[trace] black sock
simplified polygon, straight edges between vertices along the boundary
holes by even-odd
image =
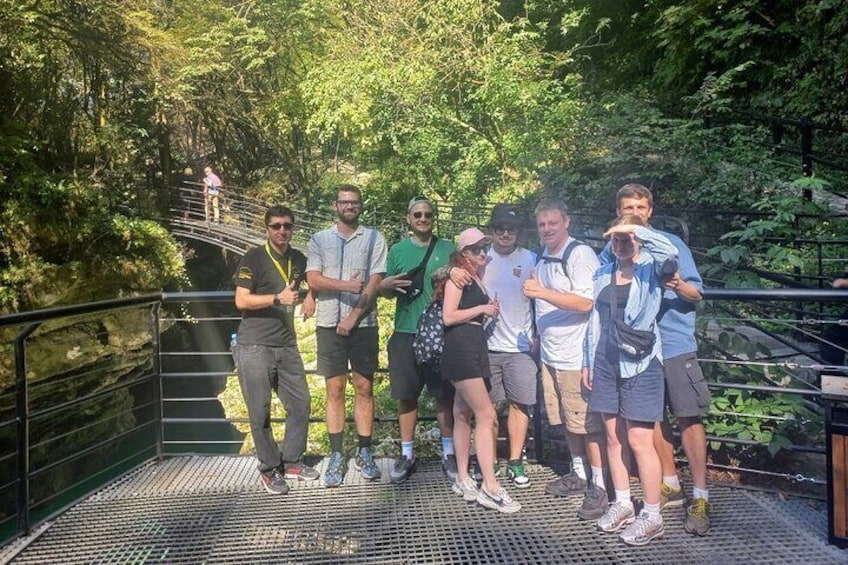
[[[343,432],[336,433],[329,433],[329,437],[331,452],[337,452],[341,453],[343,444]]]
[[[372,444],[372,436],[365,436],[359,435],[359,449],[366,448],[370,448]]]

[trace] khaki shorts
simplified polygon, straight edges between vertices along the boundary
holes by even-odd
[[[602,432],[604,428],[600,413],[589,412],[588,403],[590,391],[583,386],[581,380],[581,370],[557,370],[543,363],[541,369],[544,400],[547,415],[551,425],[559,425],[564,424],[568,432],[583,435]]]

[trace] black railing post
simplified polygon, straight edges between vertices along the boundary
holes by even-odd
[[[152,343],[154,359],[152,380],[153,384],[154,401],[153,405],[154,413],[154,420],[156,423],[156,450],[158,462],[161,462],[163,457],[164,434],[163,413],[162,368],[161,345],[159,322],[159,311],[161,307],[161,301],[152,305],[151,312],[152,336]]]
[[[801,121],[799,126],[801,130],[801,146],[802,168],[803,176],[808,177],[812,176],[813,172],[812,166],[813,144],[813,123],[804,117]],[[803,192],[804,199],[812,200],[812,190],[806,187]]]
[[[26,376],[26,339],[42,324],[39,322],[27,325],[24,329],[15,339],[14,349],[16,382],[16,413],[18,434],[17,439],[17,472],[18,478],[17,501],[17,527],[20,534],[28,535],[30,528],[29,499],[30,490],[29,485],[29,449],[30,445],[29,426],[28,386]]]

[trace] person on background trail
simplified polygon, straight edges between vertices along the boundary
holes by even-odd
[[[220,178],[215,174],[210,166],[206,166],[204,170],[205,175],[203,179],[203,192],[204,196],[205,218],[208,223],[209,219],[209,210],[211,205],[214,222],[220,223],[220,192],[222,188],[222,183]]]

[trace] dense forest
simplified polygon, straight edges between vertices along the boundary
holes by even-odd
[[[213,165],[229,185],[243,187],[255,196],[313,206],[325,200],[330,186],[352,179],[375,201],[396,204],[419,192],[454,204],[530,200],[541,192],[560,194],[573,208],[611,210],[613,191],[624,181],[638,179],[651,184],[664,208],[759,209],[775,217],[755,225],[733,226],[713,253],[727,263],[745,261],[753,239],[797,227],[793,213],[827,214],[830,193],[845,194],[844,174],[820,167],[803,179],[798,157],[781,158],[775,149],[801,135],[791,127],[778,136],[773,117],[815,122],[818,149],[827,161],[845,163],[848,93],[848,3],[842,1],[746,0],[427,0],[0,0],[0,311],[15,311],[185,285],[185,252],[158,221],[163,193],[186,168],[196,177],[205,165]],[[843,224],[814,221],[809,236],[832,237],[846,232]],[[804,262],[797,249],[764,249],[792,269]],[[801,189],[816,193],[811,201],[800,202]]]

